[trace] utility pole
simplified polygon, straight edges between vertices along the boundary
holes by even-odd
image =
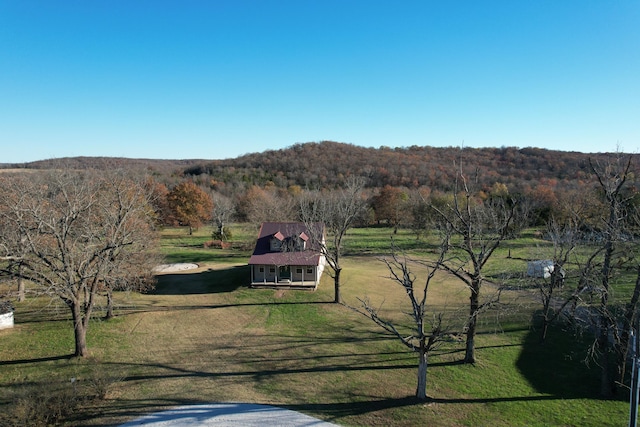
[[[630,410],[629,427],[637,427],[638,403],[640,387],[640,377],[639,373],[640,363],[640,340],[637,339],[637,332],[639,328],[637,326],[635,330],[632,328],[630,335],[630,347],[632,366],[632,374],[630,392]],[[640,326],[640,320],[638,320],[638,326]]]

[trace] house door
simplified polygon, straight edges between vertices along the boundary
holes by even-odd
[[[291,278],[291,273],[290,266],[286,265],[288,266],[280,266],[279,269],[279,278],[282,280],[290,280]]]

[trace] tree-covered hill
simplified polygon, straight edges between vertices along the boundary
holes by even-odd
[[[489,187],[497,182],[507,185],[511,191],[524,191],[540,184],[564,187],[575,187],[589,178],[589,159],[596,160],[612,155],[559,151],[528,147],[474,148],[415,146],[400,148],[369,148],[343,143],[324,141],[298,144],[282,149],[244,155],[233,159],[217,160],[190,159],[186,160],[172,160],[84,157],[53,159],[15,165],[3,165],[7,167],[33,169],[47,169],[60,167],[83,168],[124,168],[143,169],[167,180],[183,176],[190,176],[201,182],[224,183],[227,188],[272,185],[282,188],[297,186],[305,188],[339,188],[348,176],[366,176],[370,187],[379,188],[387,186],[415,188],[425,186],[446,191],[452,188],[457,169],[462,168],[470,179],[478,179],[482,185]]]
[[[33,169],[40,170],[66,168],[69,169],[95,169],[99,170],[112,169],[123,169],[146,170],[161,175],[179,173],[185,168],[208,161],[199,159],[186,160],[160,159],[137,159],[117,157],[97,157],[82,156],[78,157],[69,157],[46,159],[32,162],[13,164],[0,164],[0,169]]]
[[[234,159],[209,161],[187,167],[183,172],[187,175],[208,175],[216,180],[224,182],[244,182],[261,186],[271,182],[278,187],[298,186],[314,188],[332,188],[341,186],[349,175],[369,177],[369,187],[402,186],[411,188],[424,186],[445,190],[452,189],[456,171],[461,165],[466,174],[477,176],[481,183],[490,186],[497,182],[508,185],[511,190],[520,191],[551,180],[564,186],[587,179],[589,172],[589,158],[598,159],[611,154],[591,154],[558,151],[535,148],[469,148],[417,146],[402,148],[368,148],[336,142],[324,142],[299,144],[283,149],[245,155]]]

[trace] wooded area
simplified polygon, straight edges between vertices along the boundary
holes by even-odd
[[[81,157],[43,160],[24,164],[4,164],[5,168],[49,169],[64,166],[68,168],[133,168],[147,171],[168,180],[182,176],[198,177],[204,182],[205,178],[218,191],[229,193],[238,187],[274,185],[279,188],[294,186],[314,188],[333,188],[343,186],[348,176],[367,176],[369,187],[380,188],[386,186],[416,188],[423,186],[444,191],[452,189],[455,176],[454,164],[463,162],[464,166],[477,170],[481,184],[488,189],[497,181],[507,185],[512,192],[525,192],[540,186],[572,188],[584,182],[590,173],[588,158],[603,159],[608,155],[558,151],[529,147],[474,148],[415,146],[403,148],[369,148],[337,142],[324,141],[297,144],[284,149],[249,154],[232,159],[218,160],[193,159],[189,160],[172,160]]]
[[[295,199],[304,189],[325,191],[345,187],[351,177],[365,177],[365,191],[372,209],[366,222],[415,227],[417,232],[425,226],[418,222],[421,215],[415,215],[425,206],[419,202],[427,198],[440,199],[455,189],[457,172],[463,170],[481,199],[498,196],[525,200],[535,224],[542,225],[551,217],[571,217],[570,209],[581,209],[582,228],[592,227],[589,218],[597,217],[598,203],[592,196],[598,184],[591,178],[590,162],[605,162],[617,153],[600,153],[596,154],[556,151],[530,147],[474,148],[415,146],[403,148],[368,148],[342,143],[324,141],[299,144],[283,149],[249,154],[234,159],[218,160],[166,160],[84,157],[53,159],[14,165],[2,165],[7,169],[127,169],[143,172],[153,177],[162,193],[169,192],[184,181],[190,181],[211,192],[214,198],[228,197],[233,201],[238,219],[253,222],[290,220],[295,214]],[[413,223],[407,220],[407,210],[412,211]],[[636,160],[637,155],[629,154],[629,158]],[[390,201],[402,202],[389,206]]]

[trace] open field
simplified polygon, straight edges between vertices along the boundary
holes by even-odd
[[[157,288],[148,294],[118,293],[116,319],[106,322],[97,315],[88,332],[90,360],[77,360],[67,356],[73,352],[72,326],[65,306],[36,297],[16,305],[16,328],[0,331],[0,412],[7,413],[21,403],[20,396],[40,396],[44,393],[76,393],[76,388],[97,389],[98,378],[108,386],[104,399],[85,399],[68,421],[68,425],[116,425],[147,412],[191,403],[246,402],[282,406],[342,425],[455,426],[595,426],[627,424],[628,411],[626,396],[617,401],[597,399],[598,372],[583,365],[584,344],[554,328],[546,346],[538,346],[536,332],[527,324],[536,306],[531,295],[515,291],[505,296],[511,309],[487,314],[481,320],[482,333],[477,338],[477,365],[459,365],[464,345],[454,337],[430,357],[427,392],[431,399],[425,404],[413,399],[418,359],[369,320],[345,306],[333,304],[333,280],[326,273],[317,292],[248,289],[247,246],[239,242],[251,239],[251,229],[234,229],[234,248],[226,250],[202,248],[211,230],[203,229],[191,238],[182,229],[165,230],[161,247],[169,262],[197,262],[200,269],[159,275]],[[388,273],[378,258],[388,249],[389,229],[369,229],[350,232],[344,265],[342,294],[347,305],[357,306],[359,297],[368,297],[383,313],[397,322],[405,322],[408,309],[402,289],[387,279]],[[434,311],[446,311],[452,327],[459,328],[468,299],[467,290],[447,277],[439,277],[431,292]],[[544,244],[525,239],[508,243],[513,257],[527,258]],[[497,278],[500,271],[517,270],[522,260],[507,260],[507,247],[497,254],[492,270]],[[429,252],[407,231],[396,237],[410,252],[427,257]]]

